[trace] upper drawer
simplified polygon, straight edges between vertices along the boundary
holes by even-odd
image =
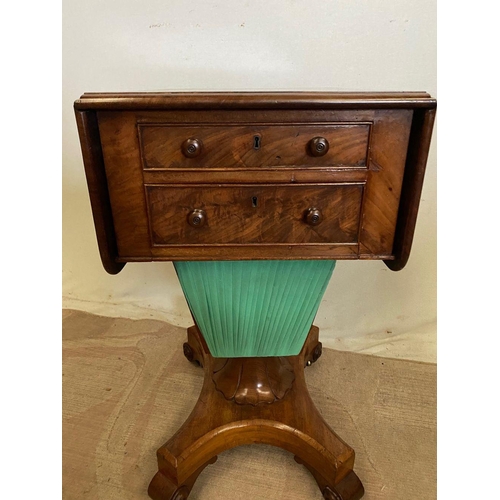
[[[202,126],[182,125],[140,124],[138,128],[144,169],[227,168],[256,168],[269,166],[348,167],[364,167],[367,163],[370,129],[370,123],[349,124],[348,123],[323,125],[237,126],[226,126],[208,125]]]

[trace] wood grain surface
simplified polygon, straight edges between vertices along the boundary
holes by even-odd
[[[155,450],[180,427],[196,403],[203,381],[203,371],[186,361],[181,351],[186,338],[185,330],[159,321],[106,318],[66,309],[63,321],[63,500],[130,500],[147,499],[147,485],[157,470]],[[398,360],[323,349],[323,356],[305,372],[310,394],[322,416],[356,451],[356,471],[365,486],[365,500],[434,500],[436,496],[436,365]],[[293,500],[323,500],[317,484],[306,469],[298,466],[287,451],[265,445],[250,445],[223,452],[216,463],[206,468],[197,481],[189,498],[193,500],[267,500],[271,498]]]
[[[146,186],[153,245],[220,244],[297,244],[304,243],[357,244],[363,184],[339,184],[296,186],[246,184],[242,185],[204,185],[182,186],[176,185]],[[201,227],[192,227],[188,222],[188,215],[196,209],[202,209],[206,214],[206,223]],[[311,208],[317,208],[321,213],[321,222],[313,227],[306,222],[306,211]]]
[[[207,465],[213,464],[221,453],[238,446],[252,444],[268,444],[282,448],[292,453],[296,461],[310,470],[325,498],[335,500],[360,500],[364,493],[363,486],[353,470],[354,462],[354,452],[329,426],[313,403],[306,386],[303,369],[318,359],[318,327],[312,326],[299,355],[283,357],[229,359],[227,363],[211,355],[206,344],[197,327],[188,328],[187,343],[188,351],[195,353],[187,358],[198,362],[204,369],[205,377],[203,387],[195,407],[180,429],[157,452],[159,469],[151,481],[148,492],[153,500],[186,500],[199,475]],[[325,494],[328,488],[330,495]]]
[[[208,168],[256,168],[264,166],[281,166],[285,165],[319,167],[336,166],[345,167],[366,165],[370,128],[370,124],[351,124],[346,123],[322,125],[279,125],[225,126],[213,124],[209,126],[154,124],[138,126],[144,165],[146,169],[162,169],[174,168],[181,169],[197,167]],[[186,158],[181,149],[182,142],[190,138],[196,138],[203,143],[201,154],[194,158]],[[324,137],[329,143],[329,151],[323,156],[315,157],[309,153],[308,144],[316,136]]]
[[[101,254],[106,269],[115,273],[126,262],[170,260],[305,259],[383,259],[392,270],[401,270],[407,262],[414,233],[436,105],[436,101],[425,93],[179,93],[85,94],[74,104],[80,124],[80,136],[90,193],[101,193],[91,198]],[[191,198],[214,208],[210,221],[214,223],[213,215],[224,211],[230,197],[222,195],[220,208],[210,197],[215,191],[206,190],[208,201],[202,199],[204,191],[195,192],[195,186],[233,184],[294,186],[331,183],[332,189],[322,198],[328,210],[333,206],[348,221],[348,237],[330,229],[316,238],[283,220],[282,206],[297,205],[297,200],[285,200],[294,190],[288,190],[269,211],[260,225],[251,216],[245,225],[229,224],[227,231],[211,232],[207,239],[192,237],[180,230],[175,213],[175,203]],[[147,197],[150,185],[174,186],[194,185],[162,204],[162,211],[153,221]],[[340,183],[365,183],[360,206],[357,192],[343,198],[342,207],[336,202],[334,185]],[[82,112],[94,117],[88,134],[82,124]],[[325,149],[325,155],[316,156],[312,145],[319,140]],[[196,154],[189,155],[185,144],[196,145]],[[359,231],[354,239],[351,233],[360,217]],[[288,252],[278,246],[284,243],[292,245]],[[160,232],[156,226],[159,217],[164,220]],[[227,216],[219,221],[220,226],[229,222]],[[248,244],[263,244],[259,250]],[[252,235],[248,240],[246,231],[250,228]],[[330,243],[329,248],[316,245]]]
[[[96,113],[91,111],[84,112],[76,111],[76,118],[82,149],[84,164],[96,233],[100,255],[103,266],[109,274],[118,274],[125,264],[116,262],[118,251],[107,182]]]
[[[120,109],[124,110],[137,109],[151,110],[164,109],[270,109],[274,110],[285,109],[358,109],[397,108],[401,109],[414,108],[436,108],[436,102],[427,92],[308,92],[301,92],[166,92],[156,93],[152,92],[132,93],[86,93],[75,103],[75,107],[80,110],[93,109]]]

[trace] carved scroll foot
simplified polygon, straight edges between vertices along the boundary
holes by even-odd
[[[148,490],[148,495],[154,500],[186,500],[188,497],[198,477],[207,465],[215,463],[217,457],[215,456],[210,460],[194,472],[179,485],[178,485],[176,480],[169,478],[168,472],[158,471],[150,483]]]
[[[296,456],[295,457],[296,462],[305,466],[311,473],[315,479],[321,492],[325,500],[360,500],[364,494],[364,489],[361,482],[355,473],[351,470],[336,484],[332,481],[324,478],[320,472],[312,467]]]
[[[189,362],[195,362],[194,355],[194,351],[190,344],[186,342],[186,343],[183,344],[183,353],[186,358]]]
[[[322,353],[322,344],[319,340],[319,330],[316,326],[312,326],[301,353],[303,355],[304,363],[304,367],[310,366],[314,363],[321,357]]]
[[[360,500],[364,494],[364,489],[361,482],[355,473],[352,470],[347,476],[334,487],[326,486],[323,491],[323,497],[327,500]]]
[[[201,335],[197,333],[198,329],[196,327],[192,327],[188,329],[188,341],[183,344],[183,351],[184,355],[188,361],[196,364],[202,367],[204,366],[204,360],[206,356],[209,356],[209,351],[205,341]]]
[[[161,472],[159,470],[150,483],[148,490],[148,495],[155,500],[185,500],[189,497],[190,490],[185,486],[178,487]]]
[[[240,445],[261,443],[277,446],[288,451],[313,474],[325,499],[330,500],[359,500],[363,494],[363,488],[358,478],[352,471],[354,463],[354,452],[326,423],[310,397],[304,377],[304,367],[317,360],[321,353],[321,344],[318,339],[318,328],[313,325],[299,355],[284,357],[219,359],[211,356],[203,338],[196,326],[188,329],[188,347],[186,357],[193,361],[198,361],[204,368],[205,377],[201,394],[191,414],[179,430],[157,453],[159,471],[151,482],[149,493],[154,500],[185,500],[198,476],[207,464],[213,463],[219,453]]]

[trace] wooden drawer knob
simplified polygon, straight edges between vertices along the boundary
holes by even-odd
[[[305,218],[306,223],[312,226],[318,225],[322,220],[322,215],[320,210],[316,208],[310,208],[306,211]]]
[[[196,209],[192,211],[191,211],[188,216],[188,222],[191,226],[196,228],[201,227],[206,223],[206,219],[207,219],[205,211],[200,209]]]
[[[311,155],[316,157],[323,156],[328,152],[329,148],[329,143],[327,139],[322,137],[315,137],[309,141],[309,151]]]
[[[198,157],[202,150],[202,142],[198,139],[191,138],[184,141],[181,147],[183,155],[190,158]]]

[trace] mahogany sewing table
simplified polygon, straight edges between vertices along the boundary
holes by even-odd
[[[105,270],[116,275],[127,262],[173,261],[195,323],[188,331],[184,355],[204,368],[204,386],[194,409],[179,431],[157,451],[158,469],[147,492],[155,500],[186,500],[199,474],[225,450],[248,443],[266,443],[284,448],[311,472],[326,500],[360,500],[365,490],[353,470],[355,453],[326,423],[309,396],[303,370],[322,355],[317,329],[312,323],[337,259],[381,259],[394,272],[403,268],[409,258],[437,103],[427,93],[294,93],[86,93],[74,104],[100,254]]]

